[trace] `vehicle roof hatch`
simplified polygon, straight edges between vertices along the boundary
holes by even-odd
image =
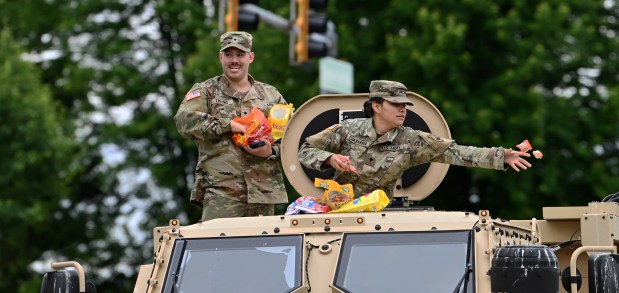
[[[320,172],[308,169],[301,165],[298,160],[298,150],[306,138],[346,119],[363,117],[362,107],[364,102],[368,99],[368,93],[364,94],[325,94],[317,96],[309,100],[299,107],[289,121],[282,140],[282,149],[281,156],[284,173],[291,184],[300,195],[318,196],[323,190],[313,186],[314,178],[332,178],[333,171]],[[394,193],[395,197],[407,197],[409,201],[420,201],[433,192],[441,183],[449,168],[449,164],[432,163],[416,166],[405,171],[402,177],[398,179]],[[414,106],[407,106],[407,115],[404,125],[446,138],[451,138],[449,128],[444,118],[440,112],[429,100],[414,92],[407,92],[407,97],[413,102]]]

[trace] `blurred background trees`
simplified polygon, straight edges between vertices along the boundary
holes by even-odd
[[[183,224],[197,222],[200,211],[187,203],[196,159],[195,146],[178,135],[172,120],[181,99],[192,84],[220,74],[217,1],[84,0],[80,1],[0,0],[0,139],[0,210],[1,292],[36,292],[51,260],[78,259],[101,292],[129,292],[133,286],[139,264],[150,262],[152,226],[165,225],[170,218],[180,218]],[[339,0],[329,2],[328,15],[335,24],[339,38],[339,58],[355,65],[355,92],[367,92],[371,79],[396,79],[434,103],[449,123],[452,136],[460,145],[513,147],[526,138],[546,155],[532,169],[522,173],[451,167],[442,185],[422,203],[443,210],[491,210],[494,216],[506,218],[541,217],[541,206],[583,205],[618,190],[619,106],[617,31],[618,6],[613,1],[482,1]],[[256,59],[249,71],[256,79],[275,85],[296,108],[319,92],[317,59],[308,66],[291,66],[288,62],[288,34],[261,23],[253,34]],[[289,1],[262,1],[259,6],[285,17],[289,14]],[[291,200],[299,195],[289,190]]]

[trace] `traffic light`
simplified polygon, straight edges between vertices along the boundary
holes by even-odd
[[[225,21],[226,31],[252,31],[257,29],[259,18],[258,14],[247,11],[243,8],[243,4],[249,4],[256,5],[259,0],[227,0],[227,8],[227,12],[225,16]],[[225,1],[219,2],[224,4]]]
[[[296,28],[296,40],[294,44],[294,52],[295,56],[294,60],[298,63],[306,63],[310,58],[317,57],[322,57],[330,55],[330,49],[335,45],[332,37],[328,36],[330,26],[329,25],[330,21],[326,15],[314,12],[315,10],[326,9],[329,0],[296,0],[296,18],[294,24]],[[291,13],[295,9],[291,8]],[[331,31],[331,36],[335,33]]]

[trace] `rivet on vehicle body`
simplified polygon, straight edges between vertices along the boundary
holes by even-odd
[[[279,233],[280,232],[280,228],[276,227],[275,229],[274,227],[274,233]]]
[[[375,230],[381,230],[382,226],[381,228],[381,225],[377,224],[376,226],[375,224]]]

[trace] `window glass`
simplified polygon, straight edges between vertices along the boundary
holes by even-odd
[[[473,253],[467,253],[470,231],[440,231],[442,232],[368,233],[348,234],[344,237],[335,279],[335,286],[347,292],[361,293],[368,292],[454,292],[460,282],[464,283],[463,277],[469,277],[467,287],[468,292],[474,292],[473,279],[472,274],[465,276],[467,263],[472,266],[472,259]]]
[[[298,235],[286,236],[248,237],[184,240],[187,242],[182,252],[177,271],[178,278],[174,280],[177,290],[171,292],[192,293],[202,293],[215,292],[219,293],[258,292],[288,292],[301,286],[301,278],[302,236]]]

